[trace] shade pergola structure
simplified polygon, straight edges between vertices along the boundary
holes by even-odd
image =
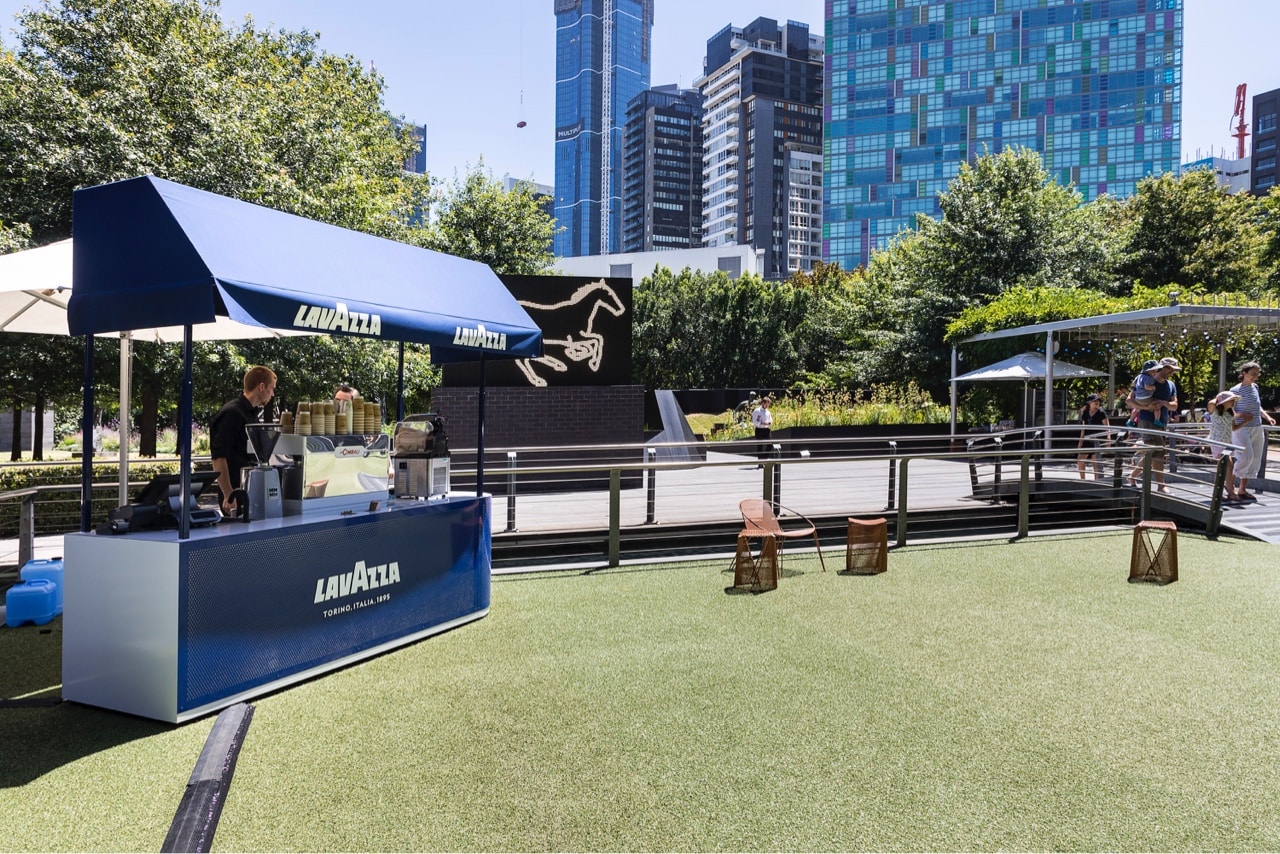
[[[1191,335],[1199,335],[1219,346],[1219,386],[1226,386],[1228,353],[1225,345],[1228,335],[1249,331],[1280,334],[1280,307],[1215,304],[1184,304],[1176,302],[1168,306],[1036,324],[974,335],[959,341],[952,349],[951,414],[951,436],[956,436],[958,348],[964,344],[1027,336],[1043,336],[1045,353],[1054,353],[1059,342],[1086,341],[1104,342],[1145,341],[1155,346]],[[1045,425],[1052,425],[1052,392],[1054,377],[1051,367],[1045,377]],[[1115,370],[1114,353],[1108,353],[1109,398],[1115,399]],[[1045,441],[1048,448],[1052,437],[1045,430]]]
[[[952,383],[965,382],[1021,381],[1024,387],[1023,404],[1023,414],[1027,412],[1027,390],[1030,382],[1043,380],[1050,375],[1063,378],[1081,378],[1107,376],[1104,372],[1056,359],[1049,360],[1042,352],[1025,352],[952,378]]]

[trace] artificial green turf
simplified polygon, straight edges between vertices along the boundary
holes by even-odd
[[[1127,584],[1130,537],[1122,533],[971,546],[915,547],[891,553],[889,573],[867,578],[820,572],[816,558],[794,554],[778,590],[757,596],[726,593],[725,562],[494,578],[491,615],[477,623],[259,700],[215,841],[215,850],[1274,850],[1280,837],[1280,696],[1280,580],[1273,546],[1180,536],[1181,581],[1165,587]],[[20,714],[57,719],[41,731],[108,723],[118,734],[12,779],[0,793],[0,847],[16,849],[157,849],[211,721],[169,728],[66,704]],[[11,754],[14,710],[0,710],[0,741]],[[140,788],[164,808],[142,810]],[[107,810],[91,818],[85,803]]]

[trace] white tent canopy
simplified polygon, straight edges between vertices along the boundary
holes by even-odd
[[[1044,380],[1047,375],[1046,355],[1038,352],[1025,352],[1020,354],[952,378],[955,382],[1002,381],[1023,381]],[[1105,372],[1095,370],[1056,359],[1052,359],[1052,376],[1057,379],[1085,378],[1107,376]]]

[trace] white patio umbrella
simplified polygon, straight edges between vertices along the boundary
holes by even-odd
[[[40,247],[0,256],[0,332],[54,335],[68,335],[67,304],[71,294],[73,240],[68,239]],[[182,343],[184,333],[182,326],[137,329],[120,334],[120,428],[122,436],[128,436],[130,430],[131,370],[132,340],[147,340],[165,343]],[[203,341],[273,337],[307,333],[288,333],[236,322],[220,316],[216,322],[192,326],[193,339]],[[128,441],[120,443],[119,499],[122,504],[128,501]],[[115,332],[102,337],[117,337]]]
[[[1023,412],[1027,411],[1026,402],[1029,381],[1044,380],[1048,374],[1045,354],[1038,352],[1025,352],[952,378],[952,382],[1006,381],[1021,381],[1024,385],[1024,399]],[[1107,373],[1056,359],[1052,359],[1052,375],[1054,380],[1108,376]],[[954,424],[954,410],[951,417]]]

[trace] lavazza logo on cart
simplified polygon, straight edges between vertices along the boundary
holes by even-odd
[[[350,312],[345,304],[340,302],[333,308],[303,304],[299,305],[293,324],[296,328],[314,329],[331,332],[340,331],[350,334],[381,336],[381,315],[362,312]]]
[[[401,581],[398,562],[369,566],[363,561],[357,561],[351,572],[319,578],[316,582],[313,604],[320,604],[397,584]],[[325,609],[324,614],[326,618],[383,602],[392,598],[389,590],[374,597],[348,602]]]

